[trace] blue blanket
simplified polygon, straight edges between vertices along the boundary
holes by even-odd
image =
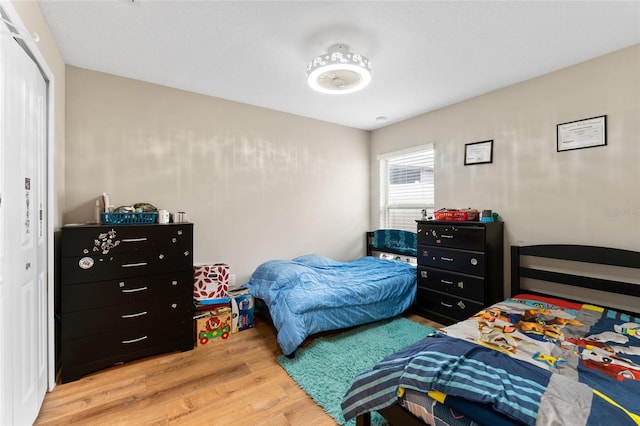
[[[245,285],[253,296],[265,301],[277,331],[277,340],[284,354],[289,356],[310,334],[358,325],[396,316],[410,307],[416,296],[416,267],[406,263],[369,257],[346,262],[340,262],[315,254],[288,260],[274,260],[266,262],[259,266]]]
[[[372,369],[359,375],[345,396],[342,405],[345,419],[393,404],[405,388],[427,393],[434,391],[458,398],[462,398],[503,414],[524,424],[619,425],[640,425],[640,319],[590,305],[553,305],[542,301],[519,298],[499,303],[466,320],[443,329],[441,334],[429,337],[383,360]]]

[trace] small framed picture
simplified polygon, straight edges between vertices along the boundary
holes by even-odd
[[[484,164],[488,163],[492,163],[493,145],[493,140],[484,141],[465,144],[465,152],[464,165]]]
[[[603,146],[607,144],[606,133],[606,115],[596,117],[559,124],[557,126],[557,152],[593,147],[599,146]]]

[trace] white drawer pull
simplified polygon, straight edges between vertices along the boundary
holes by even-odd
[[[448,304],[446,303],[441,301],[440,304],[445,307],[450,308],[454,307],[452,306],[454,305]]]
[[[145,286],[146,287],[142,287],[133,289],[122,289],[121,292],[124,293],[133,293],[147,290],[149,288]]]
[[[120,241],[125,242],[140,242],[147,241],[147,238],[145,237],[141,238],[135,238],[123,239]]]
[[[454,259],[445,257],[441,257],[440,259],[445,261],[452,262],[454,261]]]
[[[442,234],[440,237],[443,238],[453,239],[454,237],[455,236]]]
[[[147,262],[139,262],[141,263],[125,264],[124,264],[120,266],[124,268],[133,267],[146,266],[147,264]]]
[[[124,340],[120,342],[123,344],[127,344],[139,342],[147,339],[149,337],[147,336],[143,336],[135,339],[128,340]]]
[[[138,313],[132,314],[126,314],[121,316],[121,318],[125,319],[129,318],[133,318],[143,316],[147,314],[149,312],[145,311],[143,311]]]
[[[441,283],[448,284],[453,284],[453,282],[452,281],[448,281],[443,279],[441,279]]]

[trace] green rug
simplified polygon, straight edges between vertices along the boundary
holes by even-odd
[[[422,339],[435,330],[431,327],[424,326],[400,316],[390,320],[385,320],[353,329],[333,337],[318,338],[309,346],[296,351],[295,358],[290,359],[282,355],[277,359],[280,364],[300,387],[316,401],[339,424],[355,425],[355,420],[345,423],[340,405],[344,395],[355,378],[359,373],[374,366],[378,362],[387,356]],[[376,413],[372,417],[372,424],[377,425],[385,424],[384,419]]]

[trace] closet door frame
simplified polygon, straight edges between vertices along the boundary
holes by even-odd
[[[55,327],[54,304],[55,273],[54,242],[54,226],[58,211],[62,208],[56,202],[54,190],[55,164],[55,119],[56,115],[55,102],[56,81],[53,73],[39,47],[37,42],[28,34],[22,34],[26,36],[19,41],[40,69],[47,84],[46,95],[47,99],[46,150],[46,171],[47,181],[46,190],[47,216],[46,220],[47,246],[47,311],[46,315],[47,321],[47,352],[48,356],[47,369],[47,390],[52,391],[56,384],[55,351]],[[11,2],[2,2],[0,8],[7,19],[24,33],[27,27]]]

